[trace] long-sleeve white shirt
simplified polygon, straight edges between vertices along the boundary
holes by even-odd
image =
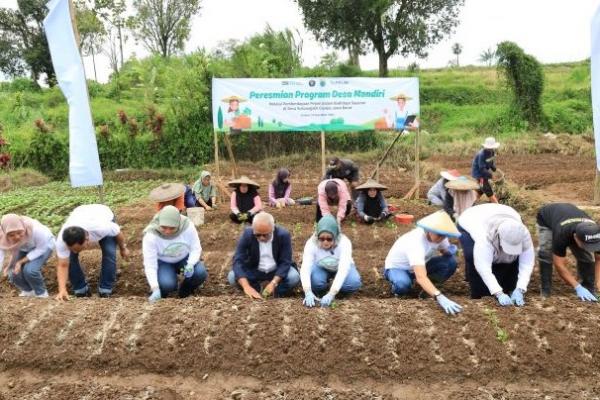
[[[492,271],[492,264],[499,261],[499,256],[504,256],[506,255],[496,254],[494,247],[488,238],[490,227],[486,222],[493,218],[505,216],[508,219],[512,219],[521,222],[521,218],[517,211],[508,206],[494,203],[473,206],[462,213],[458,220],[458,225],[469,233],[474,242],[473,255],[475,268],[488,288],[491,294],[495,294],[502,291],[502,289]],[[526,291],[532,274],[535,258],[534,247],[530,234],[523,241],[523,253],[518,256],[519,260],[519,270],[517,284],[516,288]]]
[[[341,233],[337,243],[335,247],[329,250],[325,250],[319,247],[314,235],[309,238],[304,247],[303,258],[300,273],[302,286],[305,293],[311,290],[311,274],[314,267],[319,266],[331,272],[335,272],[335,276],[330,288],[329,293],[336,295],[340,290],[350,270],[350,268],[354,263],[352,256],[352,244],[348,237]]]
[[[81,205],[74,209],[67,219],[57,236],[56,243],[56,251],[58,258],[63,259],[69,258],[71,252],[61,237],[65,228],[77,226],[87,231],[89,243],[97,243],[105,237],[109,236],[114,237],[120,233],[120,227],[113,221],[114,215],[110,208],[104,205],[98,204]]]
[[[426,233],[422,228],[418,227],[396,239],[385,260],[385,269],[401,269],[413,272],[415,266],[425,266],[427,261],[439,254],[439,250],[445,250],[449,247],[449,242],[447,238],[439,243],[430,242],[427,238]]]
[[[144,269],[147,280],[151,288],[158,288],[158,260],[173,264],[182,260],[188,255],[187,265],[195,265],[200,259],[202,250],[198,234],[194,225],[190,223],[186,230],[172,238],[166,239],[152,233],[145,234],[142,242]]]
[[[41,256],[49,250],[54,249],[54,237],[50,229],[36,220],[33,220],[33,225],[32,234],[29,240],[21,245],[17,250],[18,251],[27,252],[26,257],[31,261]],[[4,256],[10,252],[0,250],[0,268],[3,264]]]

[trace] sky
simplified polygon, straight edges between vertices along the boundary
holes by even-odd
[[[454,56],[451,49],[453,43],[460,43],[463,49],[460,59],[460,65],[479,64],[478,58],[482,51],[495,47],[497,43],[506,40],[514,41],[526,51],[544,63],[550,63],[581,60],[590,56],[590,22],[593,14],[600,5],[600,0],[488,0],[466,0],[459,17],[460,21],[454,33],[429,50],[429,56],[425,59],[397,56],[390,59],[389,68],[405,67],[415,61],[423,68],[445,67]],[[191,35],[184,51],[189,52],[199,48],[214,49],[222,42],[230,39],[243,40],[256,33],[262,32],[268,23],[275,31],[287,28],[297,31],[303,43],[303,64],[310,66],[318,64],[321,56],[333,50],[320,45],[303,26],[301,13],[294,0],[202,0],[202,8],[198,16],[194,18]],[[97,58],[98,80],[105,83],[110,72],[106,57],[101,56]],[[360,58],[362,69],[377,69],[378,63],[377,55],[372,52]],[[133,54],[141,58],[148,54],[141,45],[137,45],[131,40],[126,47],[126,56]],[[84,60],[88,77],[93,77],[92,63],[90,57]],[[16,7],[16,0],[0,0],[0,7]],[[339,52],[340,59],[346,58],[346,52]]]

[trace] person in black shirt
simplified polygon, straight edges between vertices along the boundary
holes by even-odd
[[[348,181],[349,188],[352,192],[352,199],[356,200],[358,193],[356,188],[359,184],[359,168],[352,160],[346,159],[341,159],[337,157],[333,157],[330,161],[328,168],[322,180],[336,178]]]
[[[542,286],[542,295],[547,296],[551,295],[552,279],[552,269],[554,265],[562,279],[574,288],[579,298],[584,301],[597,301],[595,294],[595,288],[599,286],[600,272],[600,226],[583,211],[571,204],[565,203],[556,203],[543,206],[537,213],[537,228],[539,240],[539,250],[538,254]],[[577,261],[577,268],[581,283],[579,283],[566,266],[566,250],[568,246]]]

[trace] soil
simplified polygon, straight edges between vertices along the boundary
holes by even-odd
[[[385,258],[395,239],[413,226],[389,223],[367,226],[350,216],[341,229],[353,242],[353,255],[364,285],[353,297],[340,298],[336,309],[307,309],[302,306],[300,289],[288,298],[252,302],[225,282],[237,240],[244,227],[229,222],[227,202],[206,215],[206,224],[199,228],[209,279],[196,295],[187,299],[165,299],[152,306],[147,303],[148,288],[142,267],[141,232],[155,212],[151,204],[144,202],[116,210],[133,255],[129,263],[119,261],[119,277],[112,299],[77,299],[63,304],[50,300],[17,298],[17,291],[4,280],[0,284],[0,399],[434,399],[534,399],[599,398],[597,362],[600,350],[595,341],[598,323],[597,306],[580,303],[566,285],[555,275],[554,296],[544,300],[539,295],[539,273],[534,272],[525,308],[500,309],[492,299],[469,300],[461,256],[458,272],[442,287],[445,294],[465,307],[458,317],[446,317],[432,299],[418,300],[418,290],[403,298],[394,298],[380,272]],[[508,179],[530,192],[541,192],[552,200],[573,198],[575,202],[587,202],[582,188],[594,179],[594,160],[544,154],[532,156],[503,156],[497,161]],[[380,172],[380,180],[389,186],[389,202],[418,219],[436,210],[422,201],[400,199],[412,186],[412,174],[385,166]],[[291,232],[295,259],[299,263],[304,243],[314,230],[315,206],[297,206],[282,210],[270,209],[277,221]],[[314,196],[319,174],[293,170],[293,197]],[[91,287],[96,289],[100,259],[99,249],[81,254]],[[239,171],[260,182],[263,195],[273,173],[254,164],[241,164]],[[442,165],[468,172],[470,160],[437,157],[427,162],[433,167]],[[44,270],[50,293],[56,293],[55,262],[53,258]],[[424,181],[419,190],[422,198],[432,182]]]

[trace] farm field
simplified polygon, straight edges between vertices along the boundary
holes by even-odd
[[[539,297],[539,273],[534,272],[524,308],[500,309],[492,299],[469,300],[462,260],[458,272],[442,287],[445,294],[465,307],[458,317],[447,317],[432,299],[417,299],[418,290],[406,298],[393,298],[381,274],[382,262],[395,239],[412,227],[388,223],[369,227],[349,219],[342,227],[354,246],[354,258],[364,285],[357,295],[340,299],[335,309],[305,309],[300,289],[291,297],[254,303],[227,285],[225,278],[241,227],[228,221],[228,202],[207,215],[207,223],[199,228],[209,279],[196,296],[186,299],[165,299],[152,306],[147,302],[148,288],[142,267],[141,232],[153,215],[153,207],[144,197],[158,180],[140,180],[107,183],[106,199],[116,212],[134,256],[128,263],[119,262],[119,278],[112,299],[89,298],[61,304],[52,300],[22,300],[4,279],[0,285],[0,399],[353,399],[594,399],[600,397],[597,366],[600,350],[595,336],[600,322],[597,305],[582,304],[555,274],[554,295],[550,300]],[[498,164],[521,195],[545,201],[569,201],[590,205],[595,159],[554,154],[530,155],[500,154]],[[97,199],[95,191],[74,191],[65,184],[52,183],[43,186],[3,193],[0,202],[3,212],[33,210],[30,215],[46,222],[56,231],[71,207]],[[379,180],[389,186],[390,203],[419,218],[435,210],[422,200],[399,200],[412,187],[412,174],[385,165]],[[315,206],[299,206],[284,210],[269,210],[292,235],[295,261],[300,262],[303,246],[313,229]],[[314,196],[320,168],[314,161],[292,169],[293,197]],[[260,183],[264,202],[272,171],[257,164],[242,163],[239,171]],[[469,173],[470,160],[436,155],[423,164],[432,170],[441,165]],[[93,289],[97,285],[100,251],[91,251],[81,257]],[[45,269],[49,292],[56,293],[55,259]],[[374,161],[361,164],[362,178],[373,169]],[[424,198],[432,176],[419,189]],[[529,225],[535,220],[529,211],[524,216]]]

